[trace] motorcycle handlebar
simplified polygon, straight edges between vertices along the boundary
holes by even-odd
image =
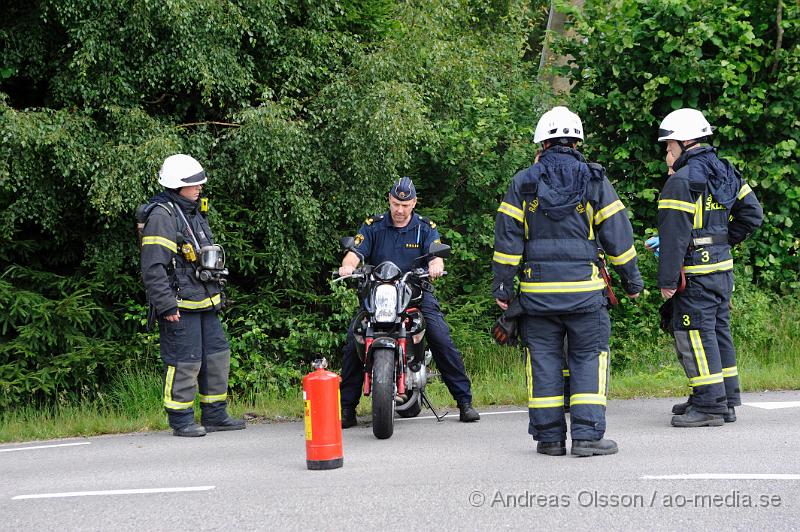
[[[332,282],[338,282],[350,278],[362,278],[366,277],[366,270],[359,268],[349,275],[336,277],[338,274],[338,270],[334,270],[332,273],[334,277]],[[418,268],[405,273],[403,277],[403,282],[410,276],[414,276],[420,279],[429,278],[430,275],[427,269],[422,268]],[[442,276],[447,275],[447,271],[443,271]]]

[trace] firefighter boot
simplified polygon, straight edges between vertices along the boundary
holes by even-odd
[[[536,452],[542,454],[553,456],[561,456],[566,455],[566,448],[565,441],[560,441],[556,442],[538,442]]]
[[[341,407],[341,425],[343,429],[349,428],[357,425],[357,420],[355,410],[355,408],[345,407]]]
[[[225,418],[218,421],[201,421],[207,432],[242,430],[246,428],[246,422],[241,419],[236,419],[226,415]]]
[[[724,420],[722,415],[699,412],[693,408],[688,408],[685,414],[673,416],[671,422],[672,426],[679,427],[695,427],[716,426],[720,426],[724,424]]]
[[[480,416],[478,412],[472,407],[471,402],[467,401],[462,401],[457,403],[460,412],[459,419],[462,422],[473,422],[479,420]]]
[[[615,441],[608,439],[599,439],[597,440],[573,440],[572,443],[571,454],[581,457],[586,457],[596,455],[608,455],[618,453],[618,447]]]
[[[205,427],[192,423],[189,424],[182,427],[176,428],[172,431],[174,436],[185,437],[200,437],[205,436],[207,432]]]
[[[727,412],[722,415],[725,423],[731,423],[736,421],[737,420],[734,407],[728,407],[728,408]]]
[[[676,415],[681,415],[685,414],[687,410],[692,403],[692,395],[688,395],[687,401],[673,405],[672,409],[672,413]]]

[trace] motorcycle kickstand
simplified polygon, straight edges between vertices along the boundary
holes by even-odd
[[[440,416],[435,409],[432,404],[425,392],[421,390],[421,399],[424,405],[432,411],[438,423],[439,422],[443,421],[445,417],[450,411],[447,411]]]

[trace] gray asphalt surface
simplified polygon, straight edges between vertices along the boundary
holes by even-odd
[[[675,530],[686,529],[792,530],[800,527],[799,391],[746,394],[736,422],[719,428],[679,429],[669,427],[671,399],[611,401],[608,408],[608,433],[621,447],[618,455],[591,458],[551,457],[536,454],[534,443],[527,434],[527,413],[519,407],[485,411],[480,422],[462,425],[452,413],[442,423],[422,418],[398,421],[392,439],[376,441],[365,419],[358,427],[344,431],[344,468],[330,471],[310,471],[306,468],[303,422],[251,425],[246,431],[210,434],[204,438],[183,439],[164,432],[0,445],[0,530],[112,530],[223,529],[262,530],[418,529],[465,530],[494,528],[558,530],[584,528]],[[194,487],[194,492],[127,493],[53,498],[54,493]],[[666,475],[743,475],[747,478],[648,478]],[[767,402],[796,402],[792,408],[764,409],[752,405]],[[41,448],[32,447],[76,443],[81,445]]]

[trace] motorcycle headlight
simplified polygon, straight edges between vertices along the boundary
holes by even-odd
[[[375,310],[375,318],[376,322],[385,323],[395,321],[397,314],[396,310],[397,304],[397,291],[394,285],[390,284],[382,284],[377,286],[374,294]]]

